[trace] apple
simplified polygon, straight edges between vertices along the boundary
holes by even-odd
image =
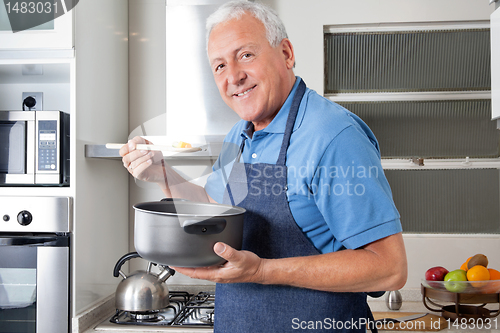
[[[461,281],[467,281],[467,272],[461,269],[457,269],[453,271],[452,271],[447,274],[446,275],[444,279],[445,283],[445,287],[448,291],[452,292],[459,293],[465,290],[467,286],[466,283],[461,283]]]
[[[431,268],[426,271],[425,275],[425,279],[429,281],[444,281],[445,276],[450,272],[445,268],[441,266],[437,266]]]

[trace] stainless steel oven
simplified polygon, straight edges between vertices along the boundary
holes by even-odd
[[[71,201],[68,197],[5,197],[0,197],[0,214],[3,218],[0,222],[0,332],[45,333],[60,333],[69,331],[70,306],[70,231]]]

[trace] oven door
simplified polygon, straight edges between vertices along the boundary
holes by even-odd
[[[69,332],[69,236],[45,235],[34,236],[30,235],[0,235],[0,332],[47,333]]]
[[[31,111],[0,111],[0,185],[19,184],[35,184],[35,112]]]

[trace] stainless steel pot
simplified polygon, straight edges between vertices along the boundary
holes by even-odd
[[[152,273],[151,270],[153,263],[149,261],[147,271],[137,271],[127,276],[120,270],[122,265],[129,259],[141,257],[136,251],[125,255],[119,259],[115,266],[113,274],[116,278],[120,275],[124,278],[119,284],[116,290],[115,297],[115,305],[117,309],[127,311],[149,311],[158,310],[167,307],[169,303],[169,292],[165,281],[176,272],[167,266],[160,266],[163,270],[158,274]]]
[[[166,265],[182,267],[201,267],[221,264],[226,261],[214,253],[213,248],[215,243],[221,241],[239,250],[242,244],[243,224],[243,217],[245,209],[226,205],[174,200],[168,201],[148,202],[135,205],[134,242],[136,250],[144,259]]]

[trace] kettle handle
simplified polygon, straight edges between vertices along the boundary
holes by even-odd
[[[120,274],[120,270],[123,264],[128,260],[129,260],[133,258],[141,258],[141,256],[136,252],[132,252],[127,254],[126,254],[119,259],[115,266],[113,271],[113,275],[114,277],[118,277]]]

